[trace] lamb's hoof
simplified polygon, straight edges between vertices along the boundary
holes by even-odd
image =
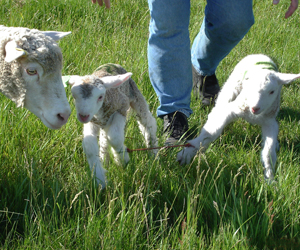
[[[190,163],[195,155],[196,155],[197,151],[197,149],[193,147],[186,147],[177,154],[177,163],[178,161],[180,165],[189,164],[190,164]]]
[[[264,172],[264,177],[265,181],[269,184],[272,184],[274,181],[274,176],[273,171],[269,169],[265,169]]]
[[[106,188],[106,184],[104,183],[98,183],[98,185],[101,185],[101,190],[104,190]]]
[[[157,155],[159,150],[158,149],[154,149],[150,151],[152,152],[151,153],[155,156]]]
[[[126,152],[124,155],[123,161],[126,166],[129,162],[130,160],[129,154]]]
[[[97,168],[93,171],[95,171],[94,174],[95,179],[97,183],[97,185],[101,185],[101,189],[103,190],[106,186],[106,174],[107,170],[105,170],[105,169],[101,167],[102,168]]]

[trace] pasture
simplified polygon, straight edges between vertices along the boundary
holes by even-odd
[[[275,177],[276,182],[270,185],[264,182],[262,166],[260,160],[261,140],[259,128],[240,120],[227,127],[222,135],[207,149],[206,154],[195,158],[191,165],[181,166],[175,161],[179,149],[161,150],[156,159],[148,151],[132,152],[130,163],[122,168],[112,161],[104,167],[108,170],[108,185],[103,191],[92,181],[87,161],[82,149],[82,124],[77,121],[74,104],[69,87],[65,88],[72,112],[67,124],[61,130],[49,130],[35,116],[24,109],[17,109],[14,104],[0,93],[0,249],[208,249],[300,249],[300,95],[299,80],[287,86],[283,87],[281,108],[278,116],[280,149],[278,155]],[[154,116],[159,103],[149,80],[147,60],[147,47],[149,15],[147,1],[137,0],[111,0],[111,9],[100,8],[89,1],[75,0],[48,0],[42,1],[26,0],[0,0],[0,25],[19,26],[44,30],[72,31],[72,34],[59,42],[64,58],[63,75],[82,75],[89,74],[100,65],[106,63],[117,63],[133,73],[132,77],[148,102]],[[238,61],[249,54],[264,53],[273,58],[278,65],[281,72],[300,73],[299,31],[300,15],[299,8],[291,18],[285,20],[284,15],[291,1],[283,0],[275,7],[271,0],[265,1],[253,0],[256,22],[247,35],[221,63],[216,72],[219,82],[223,84]],[[190,37],[194,38],[202,23],[205,1],[191,0]],[[145,147],[134,117],[130,117],[127,126],[125,144],[131,149]],[[210,109],[200,107],[199,102],[192,96],[192,106],[194,113],[189,120],[190,126],[198,132],[204,124]],[[157,117],[159,145],[163,146],[162,128],[164,123]]]

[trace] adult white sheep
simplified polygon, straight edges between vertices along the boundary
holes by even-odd
[[[24,107],[33,113],[49,128],[54,129],[58,129],[67,122],[71,112],[62,81],[61,71],[62,69],[62,54],[60,49],[56,42],[61,38],[71,33],[69,32],[62,32],[50,31],[42,32],[38,30],[19,27],[6,27],[0,24],[0,92],[16,103],[17,107]]]
[[[280,94],[283,84],[287,84],[300,77],[300,74],[289,74],[277,72],[276,64],[266,55],[256,54],[247,56],[238,63],[222,89],[217,99],[216,104],[209,115],[206,123],[202,129],[200,135],[189,142],[193,147],[185,148],[177,154],[177,160],[182,164],[189,163],[199,149],[202,153],[208,148],[209,144],[217,138],[222,132],[226,125],[240,117],[251,123],[261,126],[263,147],[261,157],[264,169],[264,173],[265,179],[271,181],[274,177],[276,158],[276,151],[280,147],[277,140],[279,128],[276,118],[280,105]]]
[[[87,158],[90,167],[94,172],[98,182],[104,188],[106,184],[105,174],[106,170],[103,168],[101,163],[107,155],[108,145],[111,145],[115,160],[119,163],[123,162],[128,163],[129,157],[124,141],[125,137],[124,132],[127,112],[130,107],[135,111],[139,126],[148,147],[152,146],[156,148],[157,144],[156,132],[157,128],[156,121],[149,110],[148,104],[131,77],[132,73],[129,73],[119,65],[115,64],[106,64],[99,67],[92,75],[80,76],[72,76],[68,82],[72,87],[72,94],[75,100],[75,104],[77,112],[77,117],[80,122],[84,123],[84,129],[83,148]],[[98,146],[97,137],[99,135],[100,150]],[[152,151],[156,154],[156,149]]]

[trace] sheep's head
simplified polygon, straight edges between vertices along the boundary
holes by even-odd
[[[69,32],[42,32],[35,30],[23,29],[19,38],[7,42],[5,46],[5,61],[7,69],[11,70],[12,74],[15,74],[13,80],[18,82],[11,83],[11,85],[2,91],[6,96],[16,102],[17,106],[23,106],[33,113],[49,128],[54,129],[58,129],[66,123],[69,117],[71,112],[62,81],[61,73],[62,65],[62,55],[60,49],[55,41],[71,33]]]
[[[279,107],[280,95],[281,89],[284,84],[288,84],[293,81],[300,77],[300,74],[293,74],[281,73],[264,69],[254,70],[246,73],[243,82],[243,91],[246,97],[246,104],[252,114],[257,115],[266,112],[270,112],[274,109]]]
[[[82,76],[73,76],[69,79],[68,84],[72,86],[72,95],[75,101],[75,105],[77,113],[77,118],[80,122],[84,123],[88,123],[93,117],[102,107],[107,89],[111,88],[115,88],[119,86],[126,81],[131,77],[132,73],[128,73],[124,74],[111,76],[107,76],[100,78],[92,75]],[[115,100],[116,102],[119,100]]]

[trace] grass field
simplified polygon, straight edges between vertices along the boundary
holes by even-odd
[[[281,109],[278,118],[280,126],[279,141],[281,146],[278,155],[275,183],[269,185],[264,182],[262,167],[260,160],[261,140],[259,128],[240,120],[226,128],[222,136],[211,145],[205,155],[197,157],[190,165],[180,166],[175,160],[178,149],[159,152],[159,158],[154,158],[149,152],[132,152],[130,164],[121,168],[112,161],[107,165],[109,182],[106,189],[101,191],[91,179],[88,164],[82,150],[82,125],[77,121],[70,89],[66,89],[73,113],[65,127],[56,131],[47,129],[36,117],[24,109],[17,109],[11,101],[0,94],[0,249],[300,249],[300,92],[299,81],[283,88]],[[109,62],[117,63],[133,73],[133,78],[146,98],[152,111],[155,116],[158,101],[149,80],[147,65],[147,46],[149,15],[147,1],[137,0],[111,0],[112,10],[100,8],[89,1],[69,0],[46,0],[42,1],[24,0],[0,0],[0,24],[8,26],[20,26],[45,30],[72,31],[72,34],[59,42],[64,58],[63,74],[89,74],[100,65]],[[225,81],[238,61],[248,54],[263,53],[272,57],[278,64],[281,72],[300,73],[299,35],[299,9],[288,21],[283,18],[290,2],[282,0],[278,6],[272,6],[271,0],[265,1],[253,0],[256,22],[247,35],[219,65],[217,75],[221,84]],[[204,13],[205,1],[191,0],[190,36],[192,40],[198,32]],[[133,115],[126,125],[126,145],[130,148],[145,147]],[[200,130],[206,120],[210,110],[201,108],[198,101],[192,96],[193,115],[189,118],[190,126]],[[163,145],[161,120],[157,119],[159,144]]]

